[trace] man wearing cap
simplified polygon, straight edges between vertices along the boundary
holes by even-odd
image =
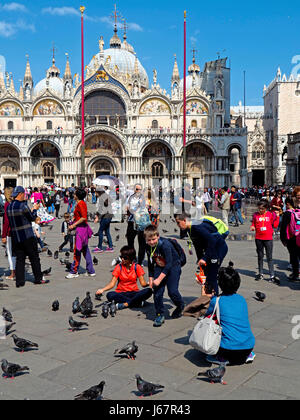
[[[27,255],[30,261],[35,279],[34,284],[44,284],[46,283],[43,278],[37,244],[32,227],[32,222],[37,218],[37,211],[39,207],[38,203],[34,204],[32,211],[25,202],[25,191],[23,187],[19,186],[13,190],[12,196],[14,199],[7,208],[7,214],[11,230],[12,240],[12,248],[14,256],[16,256],[16,287],[19,288],[25,286],[25,260]]]

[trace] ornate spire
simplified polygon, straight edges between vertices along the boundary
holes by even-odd
[[[25,74],[24,79],[24,85],[26,85],[28,83],[32,85],[33,85],[33,80],[30,66],[29,59],[29,55],[26,55],[27,61]]]
[[[112,17],[114,20],[115,21],[114,26],[114,36],[111,38],[110,43],[110,47],[113,48],[121,48],[122,44],[120,39],[118,36],[118,18],[120,18],[120,14],[117,11],[116,4],[114,13]]]
[[[174,65],[172,77],[172,82],[177,82],[175,81],[179,82],[180,80],[179,67],[178,69],[177,57],[175,53],[174,57],[175,55],[175,60]]]
[[[2,72],[0,72],[0,92],[2,92],[6,90],[5,82],[4,80],[4,76]]]
[[[71,79],[72,81],[72,75],[70,67],[69,56],[67,52],[66,54],[67,59],[66,66],[64,75],[64,79],[66,80]]]
[[[10,75],[10,83],[9,90],[11,94],[15,94],[15,90],[13,78],[12,73]]]

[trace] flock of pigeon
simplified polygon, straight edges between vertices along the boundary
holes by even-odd
[[[80,313],[83,319],[91,318],[98,315],[98,311],[94,309],[94,305],[89,291],[84,299],[80,304],[80,298],[77,296],[72,305],[72,314],[75,315]],[[139,374],[135,375],[138,390],[141,396],[150,396],[164,389],[164,385],[155,384],[145,381]],[[29,372],[30,368],[26,366],[21,366],[3,359],[1,362],[1,368],[3,372],[3,377],[13,379],[23,372]],[[103,391],[106,384],[103,380],[99,385],[94,386],[74,397],[75,400],[98,400],[102,398]],[[200,372],[197,376],[205,376],[209,379],[211,383],[218,383],[226,385],[223,379],[225,375],[226,371],[225,365],[221,365],[214,369],[210,369],[205,372]],[[114,356],[124,356],[131,360],[135,360],[138,351],[138,347],[135,340],[122,348],[115,350]],[[30,349],[39,349],[39,345],[28,340],[17,336],[16,334],[12,334],[12,338],[17,349],[23,353]],[[102,307],[102,316],[105,320],[110,316],[115,317],[117,313],[117,307],[114,301],[110,302],[105,301],[96,307],[98,308]],[[8,337],[16,323],[13,320],[12,314],[5,308],[3,308],[2,316],[5,321],[5,333]],[[85,327],[89,327],[88,322],[76,320],[71,316],[69,318],[69,331],[74,332],[82,330]],[[69,261],[70,253],[66,251],[65,256],[67,259],[60,259],[60,263],[66,266],[66,270],[70,270],[72,264]],[[255,291],[256,301],[265,302],[266,296],[263,292]],[[52,303],[52,312],[58,312],[61,304],[57,300]],[[9,286],[0,281],[0,290],[7,290]],[[44,277],[51,274],[51,267],[43,272]],[[102,295],[96,295],[94,300],[102,301]],[[54,259],[59,259],[59,251],[54,252]],[[49,248],[47,252],[48,257],[53,257],[53,254]],[[94,256],[93,264],[98,265],[98,260]],[[169,233],[164,228],[163,233]],[[119,234],[115,240],[119,241]],[[115,228],[116,232],[121,229]]]

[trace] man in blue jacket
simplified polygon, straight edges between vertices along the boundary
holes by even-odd
[[[175,215],[176,222],[179,227],[187,230],[195,248],[198,260],[199,267],[203,267],[207,278],[207,284],[209,284],[218,296],[218,283],[217,279],[219,270],[228,252],[228,247],[224,237],[218,233],[218,231],[214,224],[210,220],[196,221],[192,221],[187,213]]]

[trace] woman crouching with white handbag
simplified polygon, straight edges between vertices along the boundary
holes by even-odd
[[[222,293],[219,300],[220,322],[222,329],[222,335],[220,348],[216,356],[207,356],[206,360],[211,363],[216,364],[221,364],[240,365],[253,362],[256,356],[253,350],[255,343],[255,338],[251,330],[249,319],[247,302],[244,297],[237,293],[241,283],[240,275],[233,267],[233,263],[230,263],[228,267],[219,269],[218,283]],[[216,304],[217,298],[213,297],[210,303],[206,316],[213,315]]]

